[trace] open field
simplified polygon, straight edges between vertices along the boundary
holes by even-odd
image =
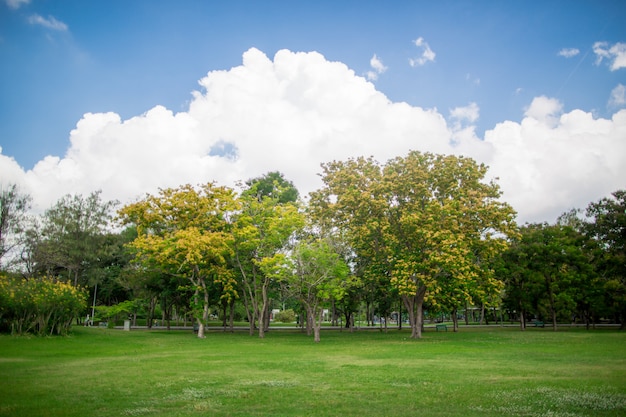
[[[462,329],[460,333],[427,331],[422,340],[410,340],[406,332],[391,331],[386,334],[374,331],[346,332],[324,331],[320,345],[297,331],[270,331],[264,341],[241,332],[233,334],[211,331],[205,340],[196,339],[189,331],[130,331],[76,327],[71,336],[47,338],[0,336],[0,416],[388,416],[626,416],[626,333],[613,330],[588,331],[575,329],[553,332],[547,329],[533,329],[523,332],[513,328]]]

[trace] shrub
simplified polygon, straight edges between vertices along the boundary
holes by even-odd
[[[296,320],[296,316],[295,312],[291,309],[287,309],[279,312],[274,315],[274,320],[277,321],[284,323],[290,323],[295,321]]]
[[[78,317],[87,306],[87,297],[84,291],[67,283],[59,282],[49,277],[27,280],[19,278],[10,278],[6,276],[0,276],[0,320],[15,334],[33,333],[41,335],[50,334],[67,334],[74,319]]]

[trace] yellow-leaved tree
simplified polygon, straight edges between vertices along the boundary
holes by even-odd
[[[499,200],[500,192],[496,183],[484,181],[487,168],[468,158],[432,154],[413,151],[405,157],[398,157],[382,165],[372,159],[360,158],[323,165],[323,187],[311,195],[312,212],[315,217],[335,224],[337,228],[345,230],[355,253],[361,260],[365,276],[389,276],[391,285],[399,292],[408,311],[413,338],[421,337],[424,301],[434,305],[441,303],[454,308],[472,297],[488,298],[501,289],[501,283],[496,279],[490,260],[507,247],[507,235],[516,234],[515,213],[511,207]]]
[[[199,187],[185,185],[175,189],[162,189],[157,196],[149,195],[142,200],[123,207],[119,212],[122,223],[137,226],[137,238],[129,244],[136,252],[135,263],[147,270],[158,268],[161,273],[188,279],[193,287],[198,325],[198,337],[203,338],[209,311],[209,291],[211,282],[219,283],[222,289],[221,297],[237,297],[236,284],[232,271],[228,266],[232,251],[231,246],[232,238],[228,216],[235,208],[234,194],[231,189],[209,183]]]

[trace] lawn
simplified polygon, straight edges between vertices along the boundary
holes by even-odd
[[[110,329],[75,327],[71,336],[44,338],[0,336],[0,416],[378,416],[626,416],[626,333],[613,330],[588,331],[575,329],[553,332],[547,329],[530,329],[524,333],[514,328],[464,328],[459,333],[426,331],[422,340],[410,340],[407,332],[391,331],[386,334],[377,331],[341,332],[334,330],[322,331],[322,343],[315,345],[310,338],[296,331],[277,330],[269,332],[264,340],[248,336],[247,332],[225,333],[212,330],[204,340],[197,339],[188,331],[125,331]]]

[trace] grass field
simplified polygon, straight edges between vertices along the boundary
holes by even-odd
[[[626,416],[626,333],[613,330],[588,331],[577,329],[555,332],[545,329],[531,329],[523,333],[514,328],[462,329],[459,333],[427,331],[422,340],[410,340],[406,332],[391,331],[386,334],[375,331],[345,332],[323,331],[321,344],[314,344],[311,338],[294,331],[272,331],[262,340],[242,332],[232,334],[213,331],[202,341],[186,331],[130,331],[76,327],[70,337],[43,338],[0,336],[0,416],[402,416]]]

